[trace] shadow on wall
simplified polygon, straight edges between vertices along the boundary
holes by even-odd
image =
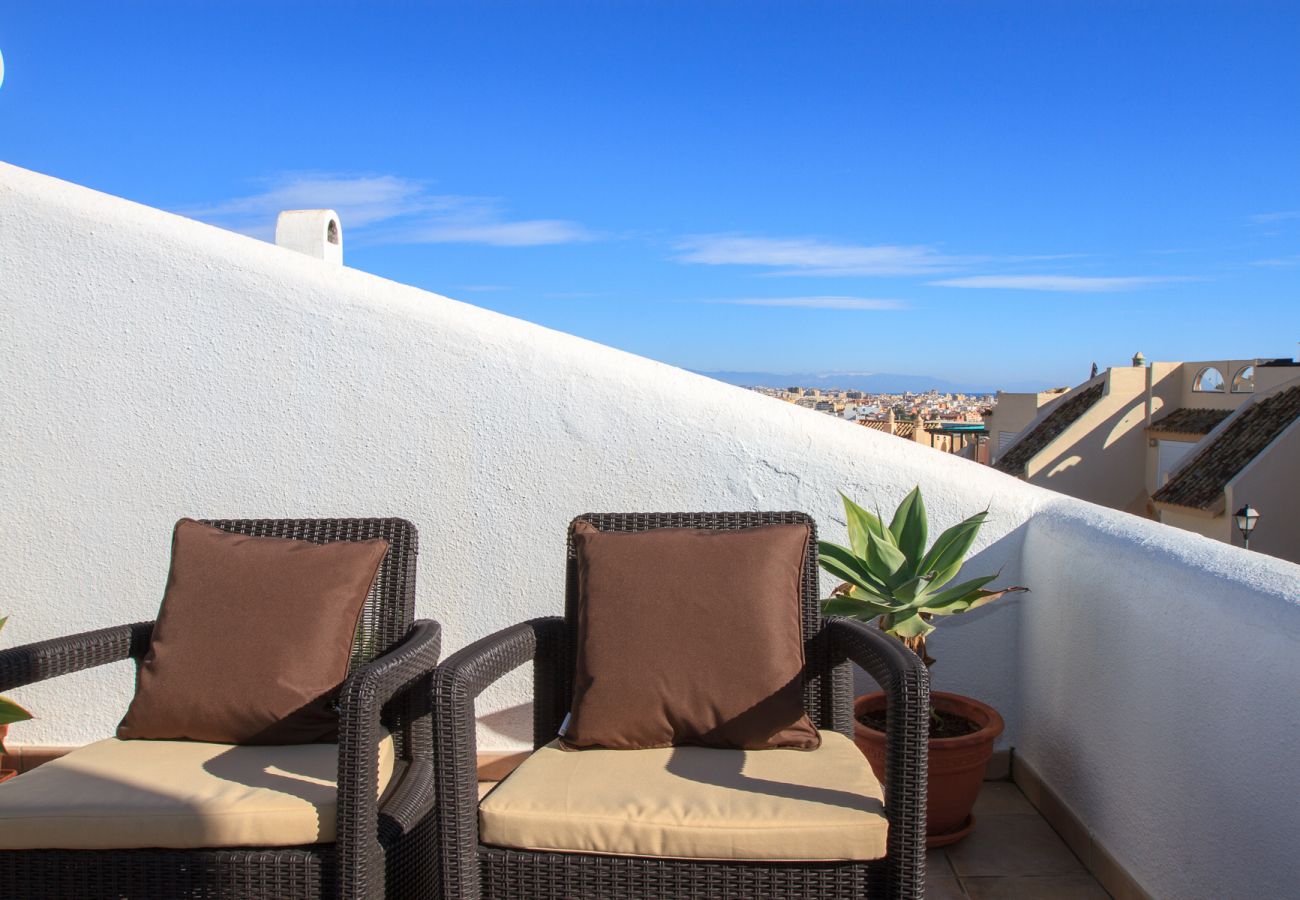
[[[477,721],[499,735],[532,746],[534,739],[533,716],[533,704],[529,702],[508,707],[504,709],[478,716]]]
[[[1014,742],[1016,709],[1008,709],[1005,698],[1016,698],[1012,703],[1018,707],[1018,670],[1019,608],[1024,595],[1012,594],[971,612],[946,617],[934,623],[937,627],[928,642],[929,653],[936,659],[932,673],[935,677],[932,688],[957,692],[994,704],[1008,722],[999,746]],[[1021,557],[1028,523],[1023,523],[967,559],[956,580],[962,581],[979,576],[1001,572],[989,589],[1014,585],[1035,586],[1024,583]],[[854,665],[854,693],[858,695],[879,691],[881,687],[863,670]],[[996,513],[996,502],[990,506]]]
[[[1132,402],[1123,404],[1100,421],[1092,421],[1086,413],[1064,433],[1066,437],[1080,427],[1087,429],[1075,441],[1056,447],[1050,458],[1042,455],[1043,462],[1028,480],[1032,484],[1050,488],[1065,494],[1116,509],[1128,510],[1139,495],[1146,495],[1146,465],[1145,398],[1141,396]]]

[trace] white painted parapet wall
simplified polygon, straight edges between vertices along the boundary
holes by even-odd
[[[815,515],[827,537],[846,540],[837,490],[890,507],[916,482],[923,482],[936,528],[993,503],[984,565],[1017,584],[1021,525],[1048,494],[958,459],[658,363],[251,239],[12,168],[0,168],[0,250],[5,338],[3,416],[9,465],[0,476],[0,512],[14,533],[41,537],[7,543],[5,570],[35,591],[14,597],[5,641],[17,642],[154,616],[164,584],[171,526],[178,516],[403,515],[421,529],[419,614],[440,619],[450,650],[525,617],[562,612],[563,545],[567,522],[579,512],[608,510],[803,509]],[[940,680],[996,703],[1015,722],[1015,602],[952,622],[935,645]],[[128,665],[110,682],[98,674],[23,692],[42,719],[21,728],[25,742],[63,742],[98,737],[113,728],[130,694]],[[521,676],[511,689],[489,700],[482,747],[524,746],[528,736],[527,679]],[[83,701],[89,684],[100,702],[88,709]]]
[[[803,509],[815,515],[826,538],[845,540],[837,490],[889,508],[916,482],[923,486],[935,529],[991,504],[993,513],[973,565],[1033,591],[944,623],[933,642],[936,684],[993,702],[1009,721],[1003,745],[1016,747],[1154,894],[1173,897],[1269,896],[1297,880],[1292,855],[1259,853],[1300,830],[1300,769],[1294,739],[1300,569],[1045,491],[966,461],[638,357],[277,247],[0,164],[0,417],[6,466],[0,472],[0,516],[7,525],[0,560],[9,588],[0,605],[12,618],[3,639],[17,643],[154,616],[164,583],[171,525],[177,517],[403,515],[421,529],[418,614],[441,620],[448,650],[523,618],[561,611],[564,526],[577,512],[610,510]],[[130,698],[131,668],[123,664],[20,691],[41,718],[10,735],[18,743],[71,743],[109,734]],[[479,741],[483,749],[521,746],[530,726],[527,674],[522,672],[485,700]],[[1249,863],[1223,868],[1228,847]]]
[[[1028,526],[1022,573],[1036,593],[1021,606],[1018,756],[1026,759],[1108,851],[1158,898],[1276,898],[1295,896],[1300,879],[1300,651],[1300,566],[1178,530],[1078,503],[1062,503],[1036,512]]]

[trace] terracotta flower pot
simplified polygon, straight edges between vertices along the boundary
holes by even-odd
[[[995,740],[1003,732],[1004,722],[998,712],[988,705],[958,694],[935,691],[931,693],[931,703],[940,711],[960,715],[982,726],[978,731],[965,736],[930,739],[927,802],[927,846],[932,848],[952,844],[969,834],[975,825],[971,810],[980,789]],[[854,703],[854,741],[868,759],[877,778],[885,784],[885,735],[856,721],[863,713],[877,713],[885,710],[886,700],[884,693],[873,693],[857,697]]]

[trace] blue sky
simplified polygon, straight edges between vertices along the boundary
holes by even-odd
[[[8,3],[0,14],[0,159],[109,192],[265,237],[279,208],[333,206],[343,215],[347,264],[685,367],[708,370],[901,372],[991,387],[1079,382],[1092,362],[1121,365],[1138,348],[1154,360],[1295,355],[1300,329],[1300,5],[1292,3],[904,2],[306,3]]]

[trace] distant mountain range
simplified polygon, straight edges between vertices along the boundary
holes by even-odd
[[[997,390],[1022,391],[1044,390],[1051,386],[1034,383],[1011,383],[998,388],[955,383],[931,376],[883,373],[842,372],[822,373],[785,373],[718,371],[698,371],[697,373],[731,384],[746,387],[760,386],[778,388],[793,386],[824,389],[857,390],[870,393],[921,393],[932,390],[949,393],[990,394]]]

